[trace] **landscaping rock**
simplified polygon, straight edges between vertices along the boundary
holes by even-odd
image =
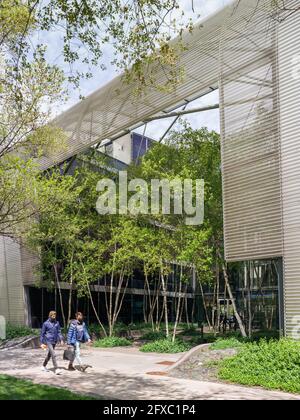
[[[211,381],[215,382],[218,381],[217,372],[217,363],[225,358],[231,357],[237,354],[237,349],[214,350],[210,350],[210,346],[202,346],[197,352],[192,354],[191,357],[185,360],[174,368],[169,371],[169,376],[180,378],[191,379],[205,381]]]
[[[14,339],[9,340],[5,340],[1,342],[0,343],[0,350],[16,349],[21,348],[30,348],[35,349],[33,348],[38,348],[40,344],[39,338],[40,337],[32,335],[28,335],[30,336],[19,337]]]

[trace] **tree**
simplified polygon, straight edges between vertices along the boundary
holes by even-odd
[[[150,69],[153,62],[163,65],[169,82],[164,83],[164,88],[173,88],[181,74],[176,65],[176,51],[182,47],[168,45],[171,34],[183,30],[178,28],[171,17],[171,12],[179,7],[175,0],[159,1],[101,1],[91,0],[79,1],[49,0],[2,0],[0,6],[0,149],[1,171],[12,173],[14,163],[17,178],[22,165],[27,172],[26,181],[30,186],[29,174],[33,175],[32,164],[28,157],[50,156],[65,147],[66,135],[62,130],[50,124],[53,108],[58,106],[60,101],[65,99],[65,77],[78,86],[81,77],[90,77],[90,66],[100,65],[104,69],[102,60],[103,48],[111,42],[114,52],[114,63],[121,70],[126,70],[126,79],[134,78],[139,81],[141,87],[155,84],[155,74]],[[35,206],[32,200],[34,194],[22,196],[21,187],[18,191],[18,203],[1,206],[0,213],[1,232],[13,236],[18,233],[14,228],[24,220],[25,214],[31,215]],[[37,33],[52,33],[59,29],[62,33],[61,53],[65,62],[73,69],[76,63],[80,63],[81,70],[86,64],[86,71],[72,70],[67,76],[57,65],[50,65],[46,60],[46,45],[35,41]],[[0,187],[0,197],[15,197],[14,191],[10,189],[11,183],[2,181]],[[20,161],[2,158],[13,152],[25,161],[20,166]],[[14,205],[14,214],[9,216],[9,208]],[[27,204],[19,206],[22,201]],[[8,221],[13,219],[13,225]],[[20,210],[18,215],[16,209]]]
[[[35,213],[35,209],[33,205],[37,171],[34,165],[31,163],[24,164],[23,160],[13,157],[7,157],[4,159],[0,159],[0,235],[13,236],[18,232],[20,234],[28,226],[30,217]]]
[[[42,155],[51,156],[55,149],[57,151],[65,147],[66,136],[61,129],[48,124],[51,113],[51,106],[64,99],[64,74],[57,66],[50,66],[45,60],[43,47],[37,47],[29,61],[25,59],[23,53],[27,51],[25,38],[35,26],[34,20],[24,2],[17,0],[3,0],[0,5],[0,170],[1,174],[0,187],[0,234],[17,238],[30,224],[29,218],[35,215],[37,208],[35,200],[38,178],[38,166],[34,164],[33,159]]]
[[[155,62],[165,67],[165,72],[168,77],[167,85],[172,86],[180,75],[176,68],[176,58],[180,48],[179,44],[173,47],[168,44],[172,34],[180,34],[185,27],[191,28],[191,22],[187,21],[183,24],[178,25],[172,15],[173,11],[179,9],[179,5],[176,0],[159,1],[135,1],[105,0],[100,2],[96,0],[77,1],[51,0],[47,2],[40,0],[3,0],[0,6],[0,51],[9,54],[17,71],[32,54],[35,50],[36,46],[31,36],[41,31],[50,33],[56,31],[62,32],[61,52],[64,62],[70,65],[69,80],[77,86],[82,77],[91,77],[91,68],[99,65],[101,70],[106,68],[102,56],[106,46],[111,45],[113,52],[112,63],[121,70],[125,70],[127,79],[133,78],[139,81],[141,85],[151,85],[155,78],[155,72],[150,70],[150,65]],[[37,47],[44,49],[45,44]]]
[[[97,157],[92,157],[93,163],[78,168],[73,175],[66,175],[61,173],[61,168],[55,169],[40,178],[38,186],[38,219],[26,236],[26,243],[34,252],[39,253],[41,263],[39,270],[41,285],[51,288],[55,287],[59,292],[62,317],[65,325],[69,323],[71,312],[72,293],[75,289],[79,297],[84,296],[89,299],[102,332],[106,335],[106,331],[100,318],[93,300],[92,291],[95,284],[100,279],[109,278],[105,294],[108,325],[108,334],[112,336],[121,310],[124,298],[135,260],[135,232],[133,223],[126,218],[111,216],[100,216],[96,211],[97,192],[96,188],[97,182],[106,175],[98,170],[104,163],[99,161],[96,167]],[[69,284],[69,298],[68,313],[66,317],[61,292],[61,283]]]
[[[115,0],[86,0],[82,1],[72,0],[50,0],[46,2],[42,0],[4,0],[0,6],[0,21],[3,27],[3,33],[0,39],[0,46],[8,46],[17,57],[24,57],[32,51],[30,35],[40,31],[49,33],[55,31],[62,34],[61,52],[64,62],[70,65],[69,80],[77,85],[82,77],[91,77],[91,67],[99,66],[101,70],[107,68],[103,59],[103,53],[108,45],[113,53],[112,62],[120,71],[126,71],[126,77],[137,80],[141,86],[159,84],[155,77],[155,71],[150,67],[154,63],[164,67],[167,78],[167,86],[172,87],[181,74],[176,65],[179,50],[183,48],[180,41],[175,45],[168,45],[171,37],[177,35],[181,36],[184,28],[191,30],[192,26],[190,19],[184,19],[184,12],[177,0],[135,0],[131,1]],[[175,12],[179,15],[181,19],[176,19]],[[165,85],[158,86],[165,89]]]
[[[195,266],[200,289],[204,303],[203,284],[211,284],[215,278],[215,305],[217,309],[217,322],[219,322],[220,312],[219,306],[220,272],[222,272],[228,293],[232,300],[235,313],[242,335],[246,335],[244,326],[234,300],[228,275],[227,268],[223,255],[223,221],[222,198],[222,186],[220,140],[219,135],[206,129],[194,130],[184,122],[182,128],[171,133],[165,144],[157,144],[149,151],[142,161],[141,166],[133,169],[133,172],[146,179],[157,178],[167,178],[172,179],[176,177],[182,179],[205,179],[205,220],[203,225],[196,228],[186,227],[181,216],[176,215],[166,216],[158,215],[157,220],[161,223],[174,227],[176,231],[184,236],[176,241],[183,246],[176,255],[180,262],[180,255],[184,255],[183,261],[189,262]],[[188,240],[182,241],[180,240],[187,235]],[[210,325],[215,326],[214,319]],[[206,315],[208,320],[208,314],[205,306]]]

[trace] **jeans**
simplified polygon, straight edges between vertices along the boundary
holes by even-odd
[[[82,365],[81,355],[80,350],[80,342],[76,341],[75,346],[75,359],[80,366]]]
[[[48,351],[48,353],[45,359],[43,366],[46,367],[51,358],[52,358],[53,365],[56,370],[58,367],[56,359],[55,348],[56,345],[55,344],[47,343]]]

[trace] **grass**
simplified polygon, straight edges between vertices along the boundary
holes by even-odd
[[[184,352],[190,349],[191,347],[189,344],[182,341],[178,339],[176,339],[174,343],[169,339],[165,338],[164,339],[160,339],[146,344],[141,347],[140,346],[140,351],[143,352],[168,353],[170,354],[175,353],[179,353]]]
[[[213,350],[222,350],[229,349],[233,348],[233,349],[242,347],[243,345],[244,344],[242,339],[241,338],[239,339],[235,337],[232,337],[228,338],[221,338],[217,339],[214,343],[211,344],[210,349]]]
[[[69,391],[61,388],[57,388],[44,385],[36,385],[29,381],[25,380],[17,379],[13,377],[4,375],[0,375],[0,400],[93,400],[96,398],[76,394]]]
[[[219,377],[224,380],[250,386],[261,386],[268,389],[275,389],[295,393],[300,393],[300,343],[286,339],[268,341],[264,338],[262,341],[243,344],[236,356],[223,360],[219,365]]]
[[[106,337],[102,339],[100,339],[94,342],[94,347],[99,348],[109,348],[118,347],[131,346],[132,344],[133,343],[129,340],[125,338],[119,337]]]

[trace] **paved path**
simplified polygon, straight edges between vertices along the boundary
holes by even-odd
[[[61,376],[56,376],[51,372],[47,373],[41,372],[41,366],[45,353],[41,350],[9,350],[0,351],[0,372],[17,377],[30,379],[36,383],[45,384],[67,388],[76,392],[98,395],[108,399],[135,400],[151,399],[156,400],[168,399],[175,400],[179,399],[208,400],[300,400],[298,396],[277,392],[266,391],[260,388],[249,388],[232,385],[174,378],[165,376],[169,367],[161,362],[176,362],[181,355],[144,354],[133,348],[117,349],[87,349],[83,351],[83,358],[94,367],[84,374],[77,371],[69,372],[65,369],[67,362],[62,362],[62,350],[57,350],[59,363],[63,371]]]

